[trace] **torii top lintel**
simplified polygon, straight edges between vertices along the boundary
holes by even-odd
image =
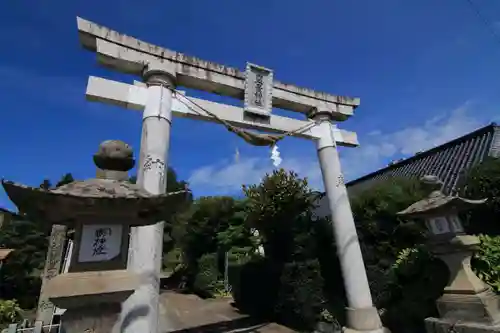
[[[185,87],[207,91],[242,99],[244,95],[245,77],[243,73],[237,69],[207,61],[144,42],[137,39],[117,32],[81,18],[77,16],[77,23],[80,41],[84,47],[97,53],[98,61],[105,66],[126,73],[141,75],[144,65],[152,61],[170,61],[176,65],[177,79],[178,84]],[[343,97],[315,91],[289,84],[273,81],[272,102],[274,107],[305,113],[314,108],[331,111],[336,121],[343,121],[353,115],[353,111],[360,103],[358,98]]]

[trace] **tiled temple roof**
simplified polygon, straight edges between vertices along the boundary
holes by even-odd
[[[431,174],[440,178],[444,182],[443,193],[450,194],[454,192],[461,176],[467,173],[469,169],[483,161],[487,156],[500,157],[500,126],[492,122],[491,124],[439,146],[415,155],[409,158],[399,161],[379,170],[347,183],[346,185],[351,196],[356,194],[369,188],[378,182],[386,180],[393,177],[421,177],[427,174]]]

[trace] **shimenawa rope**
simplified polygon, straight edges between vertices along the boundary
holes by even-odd
[[[276,135],[257,133],[233,126],[230,123],[214,114],[185,95],[177,94],[175,90],[172,90],[178,101],[185,105],[191,110],[201,116],[205,116],[203,114],[178,97],[182,97],[188,101],[221,124],[225,126],[229,131],[234,133],[246,141],[246,142],[255,146],[267,146],[271,147],[275,146],[277,142],[288,136],[305,131],[316,125],[316,122],[309,122],[305,125],[291,131],[282,134]]]

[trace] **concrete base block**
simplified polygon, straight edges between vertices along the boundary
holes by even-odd
[[[426,332],[429,333],[495,333],[500,333],[500,325],[490,325],[478,323],[455,321],[455,320],[432,318],[426,318],[425,321]]]
[[[456,293],[452,294],[445,294],[437,300],[436,304],[441,318],[453,321],[459,320],[459,321],[479,323],[490,325],[494,325],[500,323],[500,299],[490,288],[484,291],[476,294],[460,294]]]
[[[367,308],[356,309],[352,308],[346,308],[347,323],[347,327],[343,328],[343,332],[350,333],[390,333],[387,329],[383,327],[378,311],[375,307],[371,307]]]
[[[390,333],[390,331],[386,328],[382,327],[382,328],[375,330],[365,331],[355,330],[348,328],[343,328],[342,332],[345,333]]]
[[[99,304],[82,308],[67,309],[61,319],[64,331],[69,333],[76,332],[107,333],[120,332],[119,327],[115,327],[120,313],[121,308],[120,304]]]
[[[139,284],[139,277],[136,275],[126,270],[117,270],[115,271],[79,272],[61,274],[48,281],[45,292],[49,299],[57,306],[64,309],[75,308],[79,308],[101,303],[120,303],[130,296]]]

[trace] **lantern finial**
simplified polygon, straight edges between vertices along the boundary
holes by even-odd
[[[117,140],[106,140],[99,145],[98,152],[93,157],[94,162],[98,169],[97,176],[99,178],[122,180],[129,178],[127,172],[134,167],[135,161],[133,157],[133,151],[131,147],[123,141]]]
[[[440,191],[443,185],[443,183],[439,178],[438,176],[432,175],[425,175],[419,179],[424,188],[429,191],[429,193],[435,192],[436,191]]]

